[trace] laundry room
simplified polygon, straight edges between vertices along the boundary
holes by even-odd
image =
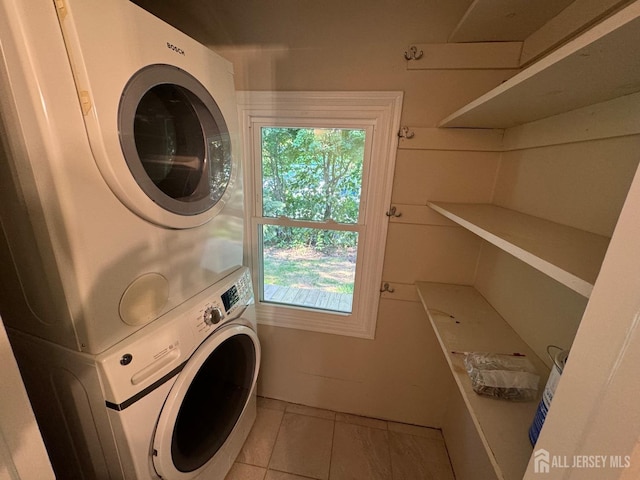
[[[639,339],[640,183],[640,0],[450,0],[349,1],[113,0],[107,7],[93,0],[0,0],[1,177],[0,312],[10,343],[1,344],[8,363],[17,363],[23,380],[3,375],[0,433],[0,479],[60,478],[274,480],[408,479],[413,480],[625,479],[640,478]],[[495,398],[496,385],[478,389],[471,362],[499,359],[506,371],[521,360],[535,380],[530,398]],[[356,176],[329,192],[331,172],[314,164],[312,148],[357,160],[334,164]],[[338,288],[306,283],[306,277],[340,279]],[[345,143],[328,147],[329,136]],[[509,394],[527,389],[510,385]]]

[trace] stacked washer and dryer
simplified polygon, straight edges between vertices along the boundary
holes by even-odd
[[[232,69],[227,61],[127,0],[0,0],[0,214],[2,230],[0,237],[0,308],[57,477],[75,479],[223,479],[247,436],[255,417],[255,389],[260,360],[250,273],[243,265],[243,197],[240,170],[238,127]]]

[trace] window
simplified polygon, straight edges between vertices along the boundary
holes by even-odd
[[[402,93],[247,92],[239,94],[239,106],[243,127],[245,155],[245,187],[248,214],[247,229],[248,251],[255,281],[256,305],[261,323],[369,338],[374,337],[387,225],[385,211],[389,208]]]

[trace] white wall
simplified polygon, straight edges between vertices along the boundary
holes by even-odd
[[[493,202],[502,206],[601,235],[611,237],[640,159],[637,152],[640,141],[640,95],[636,94],[506,130],[503,144],[509,149],[503,155],[497,178]],[[588,300],[493,247],[484,245],[480,257],[475,286],[547,364],[551,365],[545,347],[550,344],[570,349]]]
[[[532,460],[524,478],[599,480],[617,479],[632,480],[640,477],[640,410],[637,405],[640,394],[640,377],[637,372],[640,361],[640,337],[638,329],[640,314],[640,252],[637,247],[640,241],[640,176],[636,175],[583,319],[568,362],[557,390],[546,423],[536,447],[546,449],[551,455],[569,459],[570,465],[575,455],[597,455],[629,457],[629,468],[581,469],[551,468],[548,474],[536,474]]]

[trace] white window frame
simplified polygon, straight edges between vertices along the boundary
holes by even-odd
[[[237,93],[237,98],[242,139],[246,222],[245,250],[247,263],[251,266],[256,294],[256,312],[259,323],[284,327],[373,339],[375,333],[388,223],[385,213],[390,206],[403,96],[403,92],[260,92],[246,91]],[[262,217],[261,200],[261,130],[263,126],[347,128],[364,129],[368,132],[364,150],[370,150],[370,163],[363,168],[363,184],[359,221],[355,228],[347,228],[359,232],[358,253],[352,313],[331,312],[291,305],[283,305],[260,301],[261,259],[258,229],[261,224],[282,224],[288,226],[287,220]],[[317,228],[342,229],[339,223],[310,222]],[[306,226],[297,221],[295,226]]]

